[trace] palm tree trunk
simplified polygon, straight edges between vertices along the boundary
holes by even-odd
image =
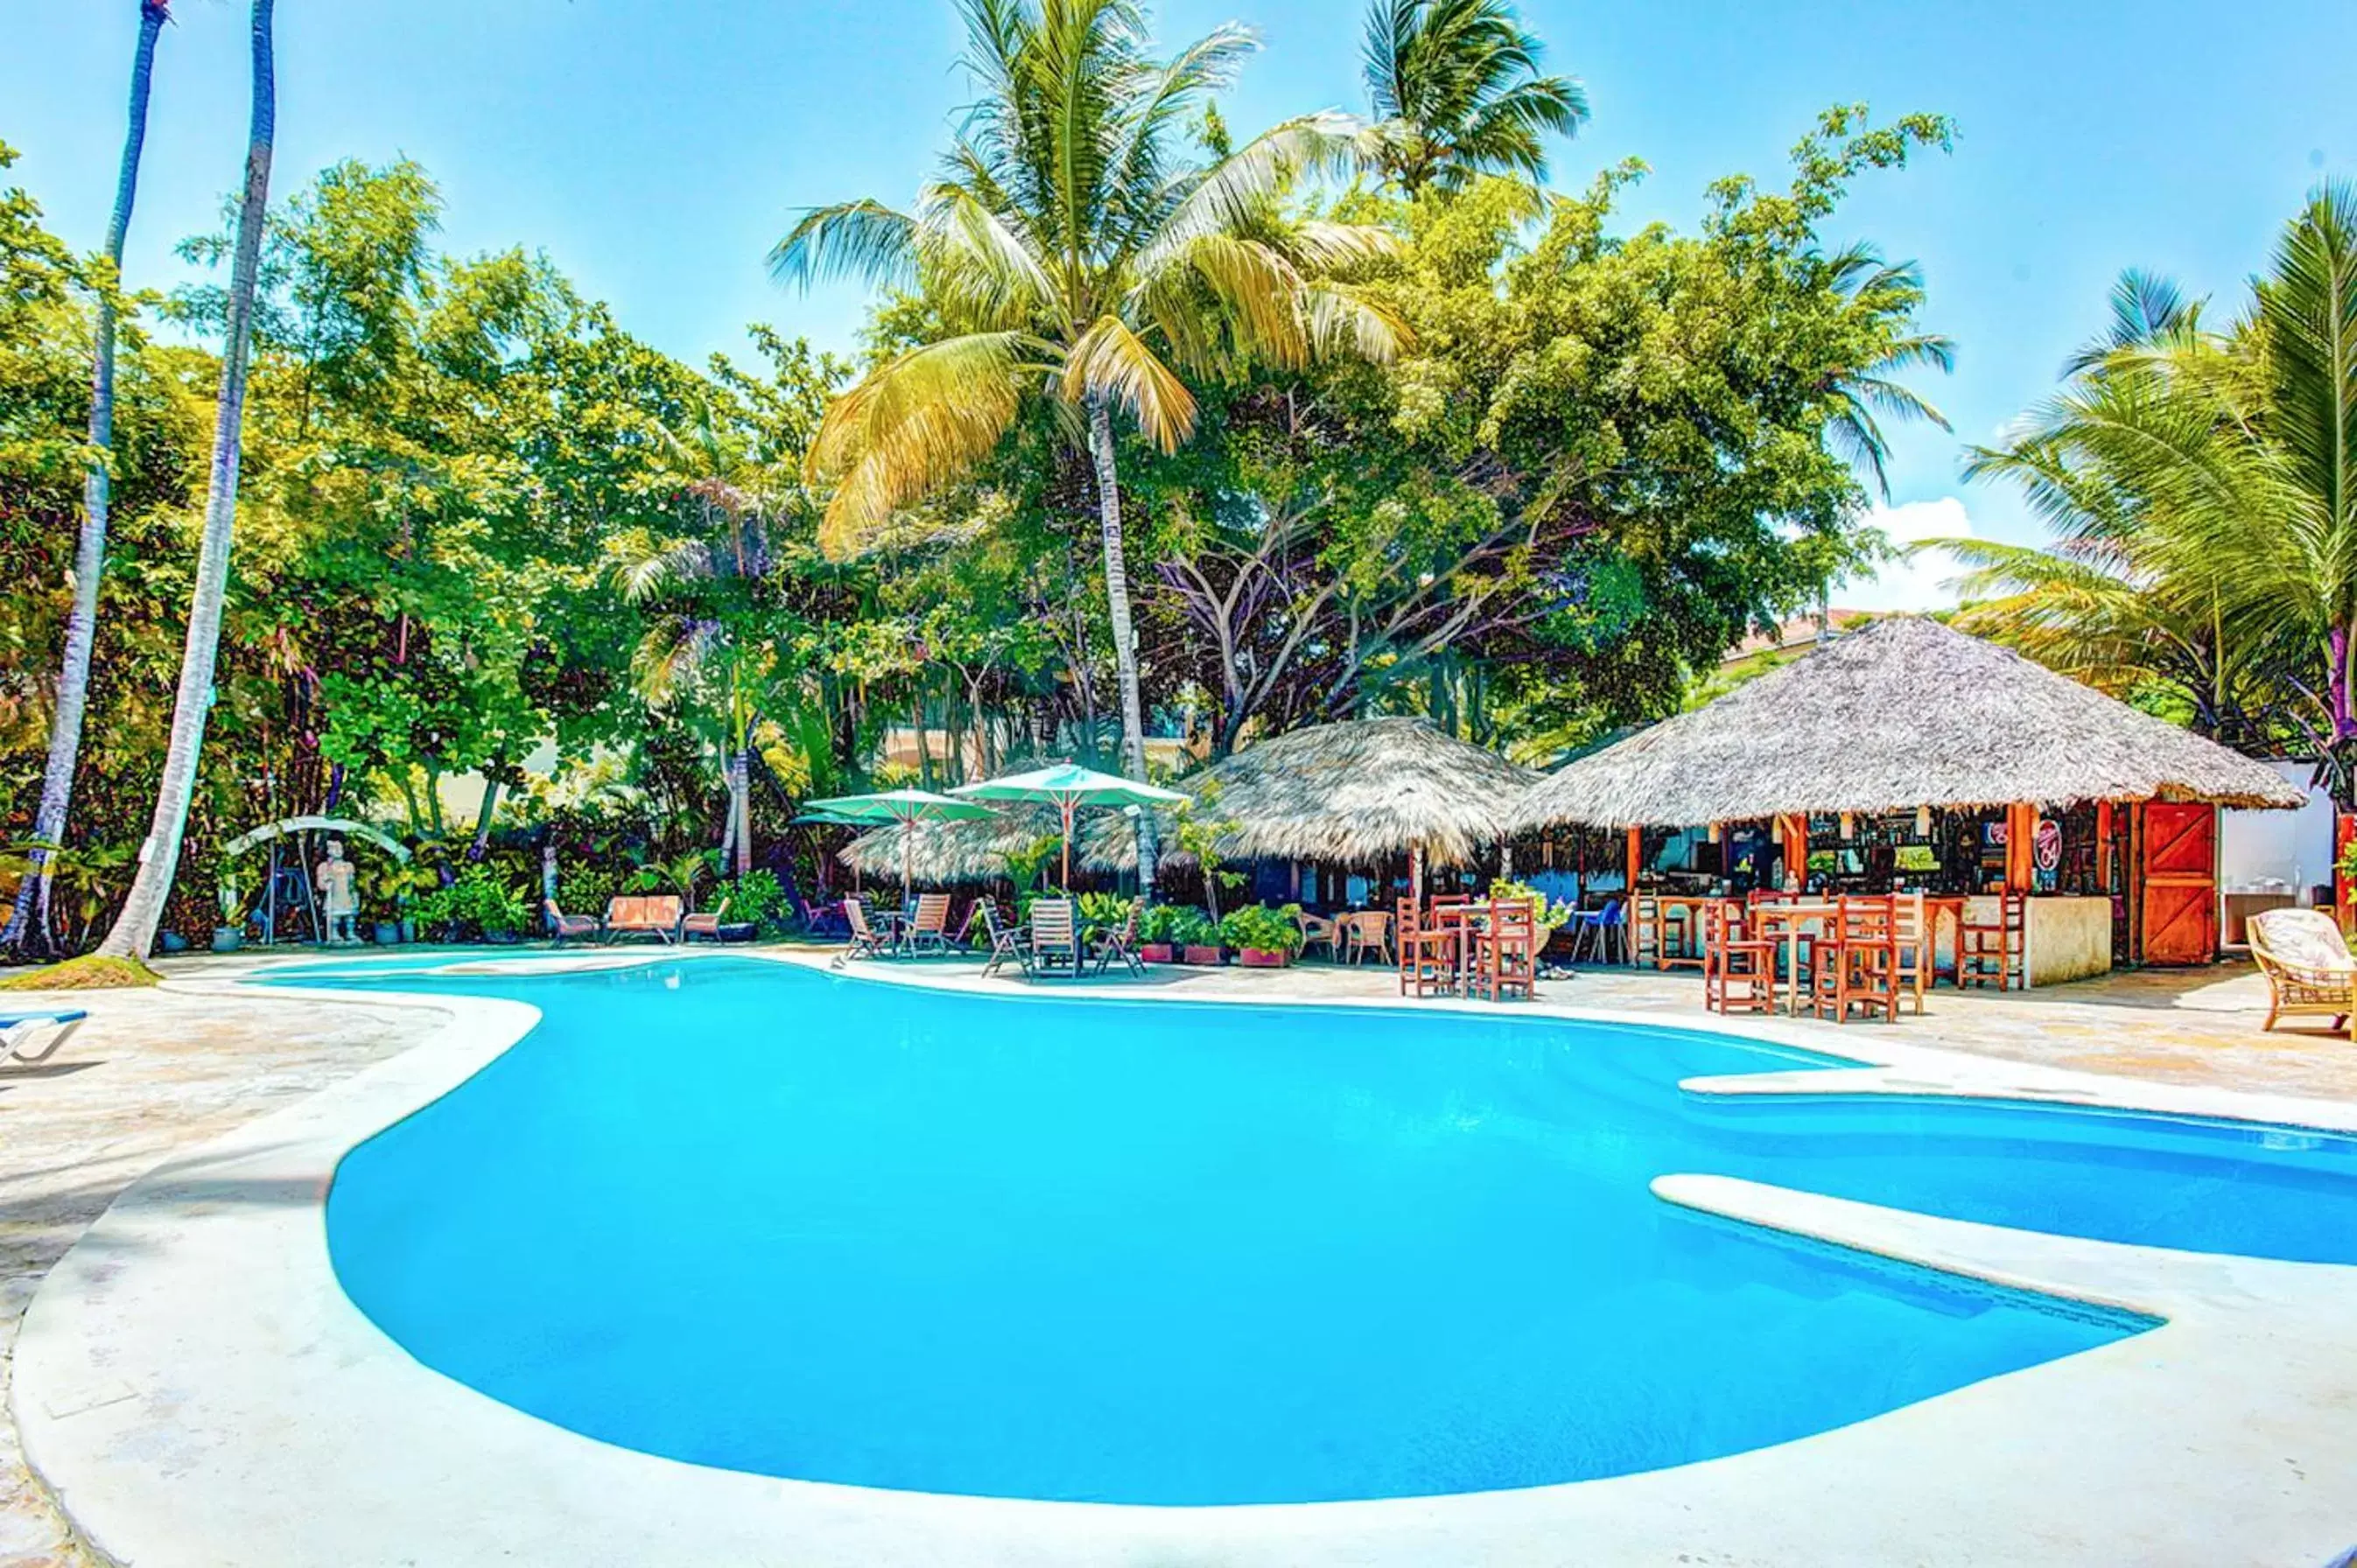
[[[172,727],[155,812],[131,892],[100,950],[103,955],[145,957],[152,945],[178,865],[210,707],[232,542],[253,312],[274,137],[274,82],[271,28],[274,0],[253,0],[252,17],[252,112],[246,176],[232,269],[206,514]]]
[[[487,779],[479,808],[477,826],[468,854],[468,862],[479,863],[483,860],[488,851],[490,834],[501,793],[501,783],[497,776]]]
[[[740,746],[731,757],[728,767],[731,823],[729,836],[733,850],[734,875],[742,878],[751,868],[749,811],[749,749]]]
[[[1099,493],[1105,578],[1123,724],[1124,768],[1130,777],[1143,783],[1147,779],[1136,647],[1126,569],[1110,404],[1101,395],[1089,400],[1091,442]],[[1151,809],[1142,809],[1135,820],[1141,901],[1151,904],[1158,851],[1154,816]]]
[[[111,456],[117,337],[114,295],[119,274],[98,297],[88,438],[92,456],[85,479],[85,507],[74,561],[74,596],[67,628],[45,772],[32,837],[36,844],[63,843],[86,705],[111,499]],[[142,159],[156,41],[167,15],[167,0],[141,0],[141,19],[132,77],[128,121],[115,199],[105,241],[105,255],[119,272]],[[32,854],[32,873],[21,880],[0,948],[22,944],[38,886],[43,932],[47,934],[52,867],[50,853],[37,847]]]

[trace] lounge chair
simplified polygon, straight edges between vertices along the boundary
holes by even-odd
[[[2328,1016],[2336,1029],[2348,1026],[2352,1042],[2357,1044],[2357,965],[2335,920],[2318,909],[2287,908],[2266,910],[2252,916],[2246,928],[2253,956],[2270,985],[2270,1005],[2264,1027],[2272,1030],[2281,1017]]]
[[[1131,974],[1143,977],[1146,967],[1135,950],[1138,916],[1136,907],[1133,905],[1122,925],[1098,937],[1093,948],[1097,973],[1102,975],[1116,959],[1124,962]]]
[[[554,897],[543,901],[551,935],[559,943],[575,937],[596,938],[603,934],[604,926],[598,917],[588,915],[574,915],[564,912]]]
[[[683,900],[676,896],[617,897],[610,899],[605,918],[605,940],[609,943],[619,935],[653,934],[667,944],[676,942],[684,914]]]
[[[880,959],[896,955],[897,944],[874,929],[868,922],[864,901],[856,897],[845,897],[842,901],[842,908],[849,930],[848,942],[844,951],[833,961],[832,967],[841,968],[846,961],[856,958]]]
[[[979,921],[989,946],[989,953],[983,973],[985,977],[996,972],[1011,957],[1028,977],[1032,968],[1028,928],[1002,926],[996,904],[986,897],[977,900],[968,921],[969,928]]]
[[[690,939],[700,937],[716,943],[733,940],[751,940],[758,928],[751,922],[730,922],[727,918],[731,900],[724,897],[719,908],[714,911],[689,913],[682,920],[679,927],[679,939],[683,944]]]
[[[1078,978],[1082,972],[1082,953],[1074,899],[1067,898],[1038,898],[1031,907],[1029,926],[1031,963],[1027,970],[1027,974],[1058,974]]]
[[[1297,910],[1297,923],[1303,938],[1303,951],[1321,944],[1326,947],[1329,961],[1339,959],[1340,927],[1335,919]]]
[[[927,894],[919,897],[902,944],[909,952],[928,951],[947,953],[951,946],[947,929],[952,901],[949,894]]]
[[[0,1061],[16,1060],[30,1064],[48,1060],[88,1017],[84,1009],[55,1008],[43,1010],[0,1011]],[[31,1049],[35,1042],[46,1038],[46,1043],[38,1053]]]

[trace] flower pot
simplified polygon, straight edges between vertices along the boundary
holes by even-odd
[[[1175,961],[1175,952],[1172,945],[1166,942],[1161,943],[1148,942],[1140,945],[1138,951],[1142,961],[1167,964]]]
[[[1287,950],[1268,950],[1243,948],[1239,950],[1240,962],[1244,967],[1265,968],[1284,968],[1290,962],[1291,955]]]
[[[399,921],[400,940],[405,943],[414,942],[417,939],[416,924],[414,918],[405,917]]]
[[[1183,948],[1182,961],[1190,966],[1219,966],[1223,961],[1223,949],[1217,945],[1204,945],[1188,944]]]
[[[189,946],[188,939],[177,932],[167,930],[159,934],[159,940],[162,950],[167,953],[178,953],[186,951]]]
[[[399,921],[380,920],[374,923],[373,931],[375,941],[381,945],[398,945],[404,939],[402,925]]]
[[[210,942],[211,950],[218,953],[234,952],[242,949],[243,939],[242,929],[228,927],[214,928]]]

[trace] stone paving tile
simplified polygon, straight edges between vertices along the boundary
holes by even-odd
[[[424,1037],[439,1020],[434,1010],[163,991],[75,996],[92,1019],[48,1064],[0,1067],[0,1400],[5,1400],[17,1326],[39,1279],[122,1189],[168,1155],[329,1084]],[[2021,1061],[2179,1083],[2357,1101],[2357,1047],[2319,1030],[2264,1034],[2265,984],[2245,963],[2199,971],[2126,973],[2042,993],[2006,995],[1935,990],[1928,1015],[1894,1025],[1900,1039]],[[25,1466],[12,1421],[0,1418],[0,1568],[94,1568]],[[1188,995],[1325,999],[1395,997],[1390,972],[1310,965],[1277,972],[1155,968],[1139,989]],[[1693,974],[1590,969],[1542,986],[1546,1000],[1563,1004],[1699,1016],[1700,983]],[[247,964],[186,959],[169,966],[176,978],[228,978]],[[1822,1031],[1829,1048],[1880,1024],[1803,1024]]]

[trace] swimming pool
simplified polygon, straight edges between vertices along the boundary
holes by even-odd
[[[1721,1103],[1681,1094],[1682,1078],[1835,1064],[1719,1036],[1467,1014],[988,998],[835,978],[763,961],[713,959],[559,977],[382,973],[333,983],[519,997],[544,1009],[543,1026],[463,1087],[350,1153],[328,1197],[328,1238],[339,1282],[368,1316],[424,1363],[523,1411],[629,1448],[762,1474],[937,1492],[1167,1504],[1329,1500],[1514,1487],[1622,1474],[1774,1444],[2137,1333],[2149,1321],[1986,1287],[1694,1218],[1649,1196],[1647,1182],[1674,1170],[1732,1175],[1998,1223],[2276,1257],[2357,1251],[2357,1163],[2347,1142],[2129,1118],[1999,1107]]]

